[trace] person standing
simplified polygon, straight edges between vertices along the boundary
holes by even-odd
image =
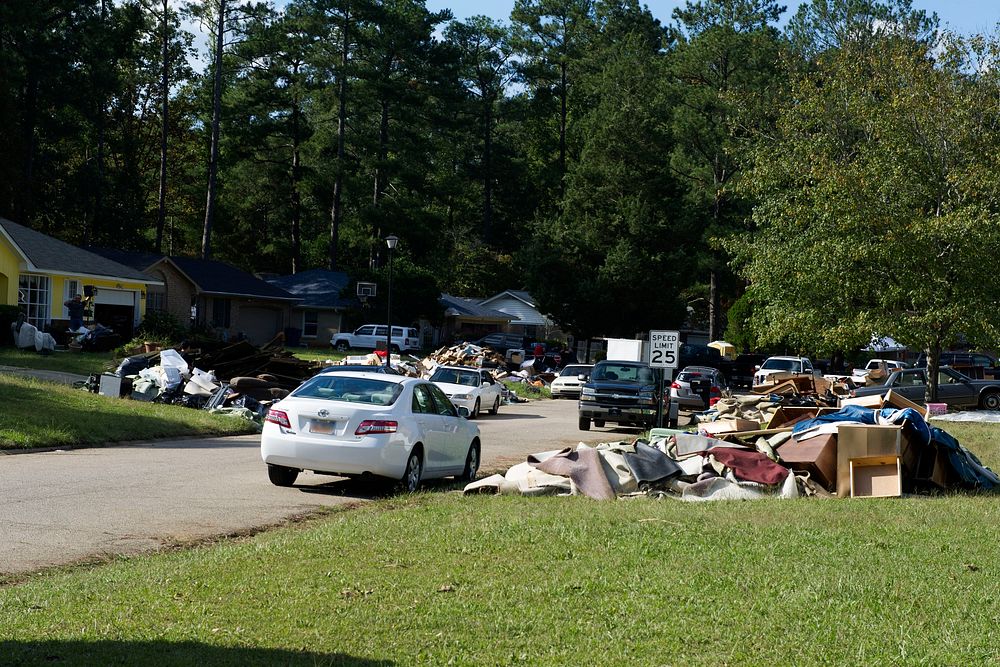
[[[73,298],[64,302],[64,306],[66,307],[69,314],[70,324],[70,329],[77,332],[83,325],[83,320],[85,307],[85,303],[80,294],[76,294]]]

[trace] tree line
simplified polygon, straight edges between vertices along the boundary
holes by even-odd
[[[995,317],[981,312],[1000,290],[980,269],[997,241],[997,40],[951,35],[907,0],[811,0],[789,17],[775,0],[691,0],[663,24],[635,0],[517,0],[507,22],[429,11],[422,0],[292,0],[283,6],[243,0],[6,0],[0,14],[0,214],[73,243],[217,258],[256,272],[290,273],[323,266],[363,279],[385,279],[388,233],[402,239],[392,262],[401,318],[437,317],[437,294],[487,295],[506,288],[527,288],[566,330],[580,336],[621,335],[695,322],[748,348],[781,345],[813,350],[847,349],[877,333],[918,345],[948,345],[959,333],[995,342]],[[204,64],[196,60],[192,20],[209,36]]]

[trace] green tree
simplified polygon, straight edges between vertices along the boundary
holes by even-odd
[[[1000,132],[994,120],[1000,113],[1000,78],[994,68],[982,66],[997,57],[997,44],[978,38],[968,41],[949,39],[938,51],[919,41],[891,36],[877,42],[877,48],[842,48],[819,59],[816,70],[795,75],[791,96],[781,110],[776,134],[760,138],[752,170],[742,183],[759,202],[753,215],[758,230],[731,238],[728,245],[750,286],[755,330],[765,341],[789,340],[806,349],[857,349],[869,342],[873,334],[886,335],[928,352],[931,380],[929,398],[936,398],[939,351],[962,333],[983,344],[994,345],[1000,332],[1000,276],[983,266],[982,258],[1000,253],[1000,173],[997,150]]]
[[[670,78],[673,91],[680,101],[673,109],[672,123],[676,144],[669,164],[686,185],[686,200],[690,212],[703,227],[703,247],[695,265],[708,276],[708,328],[711,341],[719,338],[721,291],[728,278],[724,256],[715,240],[732,230],[745,227],[750,207],[737,193],[735,185],[744,167],[741,147],[746,128],[768,124],[780,77],[778,62],[779,38],[774,26],[784,9],[773,0],[707,0],[689,3],[674,11],[675,24],[671,33],[675,44],[670,56]]]

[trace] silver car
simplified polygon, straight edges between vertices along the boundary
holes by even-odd
[[[710,367],[688,366],[681,370],[671,385],[671,396],[681,409],[696,410],[703,410],[709,407],[702,395],[692,389],[692,382],[706,381],[710,382],[709,389],[709,398],[719,398],[728,387],[725,376],[718,370]]]
[[[589,376],[593,367],[591,364],[572,364],[564,367],[550,385],[550,391],[553,398],[567,397],[570,398],[578,398],[581,392],[581,388],[584,382],[578,379],[580,375]]]

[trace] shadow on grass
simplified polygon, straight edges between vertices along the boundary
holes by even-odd
[[[372,667],[390,667],[391,661],[369,659],[338,653],[325,653],[263,648],[218,646],[189,641],[179,642],[157,641],[75,641],[41,640],[37,641],[0,641],[0,653],[4,665],[92,665],[97,666],[114,665],[201,666],[231,665],[242,667],[253,665],[300,665],[312,667],[318,665]]]

